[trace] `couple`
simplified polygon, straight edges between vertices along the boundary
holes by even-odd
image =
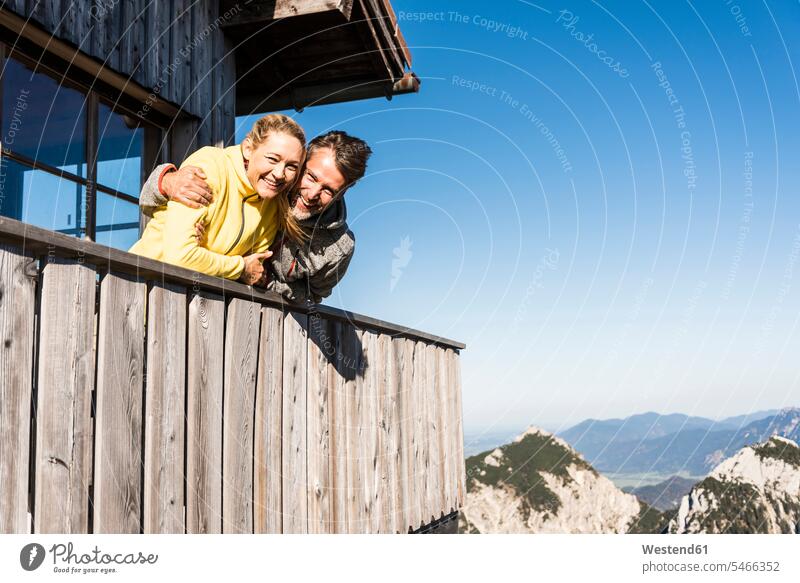
[[[140,201],[144,214],[152,216],[140,240],[131,248],[131,252],[209,274],[268,288],[295,302],[320,302],[343,277],[354,251],[354,236],[347,226],[344,193],[364,175],[371,150],[365,142],[340,131],[333,131],[314,138],[306,148],[304,131],[291,117],[271,113],[258,120],[241,144],[225,148],[205,147],[190,155],[178,171],[170,163],[157,167],[143,186]]]

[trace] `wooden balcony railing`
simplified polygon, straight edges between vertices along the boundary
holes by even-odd
[[[305,309],[285,304],[278,296],[0,217],[0,502],[0,533],[202,533],[409,532],[459,509],[465,499],[459,356],[463,344],[344,311],[323,307]]]

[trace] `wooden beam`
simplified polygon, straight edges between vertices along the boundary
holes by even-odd
[[[388,15],[390,20],[391,28],[393,32],[394,39],[399,49],[402,53],[407,66],[411,67],[412,63],[412,59],[410,51],[400,29],[396,15],[392,6],[390,0],[380,0],[383,6],[385,11]]]
[[[307,107],[383,97],[389,100],[396,95],[419,92],[420,80],[412,73],[407,73],[404,77],[393,83],[387,80],[343,81],[305,87],[290,88],[276,95],[266,96],[262,93],[256,94],[241,94],[237,96],[237,115],[250,115],[263,112],[290,109],[301,111]]]
[[[367,7],[370,1],[358,0],[359,14],[363,20],[363,26],[357,26],[358,35],[362,40],[362,44],[367,50],[369,57],[373,60],[375,71],[379,78],[394,79],[393,70],[378,36],[377,27],[379,27],[379,23],[374,21],[370,12]]]
[[[221,28],[227,29],[243,25],[249,25],[269,22],[280,19],[300,16],[328,14],[335,17],[343,17],[347,22],[350,18],[354,0],[263,0],[249,2],[244,9],[235,10],[241,4],[235,1],[223,3],[223,18],[226,14],[230,15],[222,21]]]
[[[368,22],[371,28],[374,28],[374,35],[379,50],[384,58],[388,57],[392,62],[394,69],[390,68],[393,73],[393,79],[396,74],[402,75],[404,71],[404,60],[396,44],[396,40],[390,27],[391,23],[388,16],[381,11],[380,3],[376,0],[359,0],[359,2],[364,2],[366,10],[364,11]]]

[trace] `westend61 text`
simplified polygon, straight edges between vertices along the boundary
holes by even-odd
[[[671,555],[696,554],[708,555],[708,549],[707,545],[694,544],[694,545],[681,546],[665,545],[667,546],[646,545],[642,545],[643,554],[667,554]]]

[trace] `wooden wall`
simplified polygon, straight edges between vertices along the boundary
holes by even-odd
[[[88,242],[79,243],[93,253],[73,259],[60,257],[56,248],[35,256],[18,245],[0,245],[0,338],[4,342],[0,381],[0,532],[8,533],[383,533],[408,532],[462,507],[464,497],[464,468],[458,352],[445,345],[353,325],[346,317],[289,311],[258,300],[224,296],[168,278],[141,277],[94,265],[90,259],[112,251]],[[78,244],[54,234],[47,236],[71,245]],[[29,227],[28,249],[37,230]]]
[[[221,14],[217,0],[85,0],[11,0],[4,3],[4,9],[12,11],[61,40],[65,41],[154,94],[176,105],[195,118],[187,121],[181,120],[169,129],[174,145],[171,156],[176,163],[183,159],[185,153],[204,145],[231,145],[235,130],[235,64],[230,40],[225,37],[219,25],[232,15]]]

